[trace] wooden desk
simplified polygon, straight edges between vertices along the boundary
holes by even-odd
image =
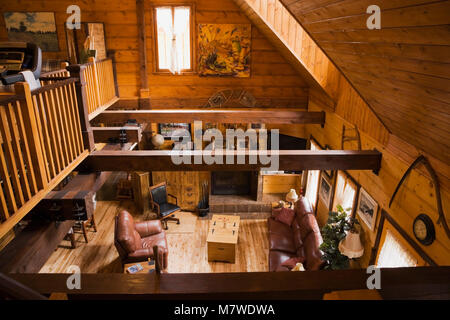
[[[207,239],[208,257],[208,261],[223,261],[233,263],[235,263],[236,247],[238,240],[238,236],[240,220],[240,216],[222,215],[213,215],[209,225],[209,229]]]

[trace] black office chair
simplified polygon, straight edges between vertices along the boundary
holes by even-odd
[[[166,231],[168,228],[167,221],[175,221],[180,225],[180,220],[174,216],[175,213],[181,211],[181,209],[178,205],[177,201],[177,197],[167,193],[167,186],[165,182],[149,187],[150,195],[150,202],[152,209],[156,209],[158,215],[159,221],[160,219]],[[175,204],[169,203],[167,200],[169,196],[175,199]]]

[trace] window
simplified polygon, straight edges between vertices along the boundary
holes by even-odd
[[[335,194],[333,202],[333,211],[337,211],[337,205],[341,205],[344,209],[351,208],[347,212],[350,216],[353,212],[356,196],[357,186],[347,174],[341,171],[338,171],[336,183]]]
[[[192,20],[192,11],[190,6],[166,6],[155,8],[155,12],[156,64],[156,72],[170,72],[174,74],[180,74],[187,71],[192,71]]]
[[[416,258],[405,248],[402,245],[398,238],[394,234],[391,230],[387,229],[386,231],[385,238],[383,245],[379,253],[377,264],[377,267],[382,267],[386,268],[391,267],[413,267],[417,266],[418,262]]]
[[[307,177],[307,184],[305,194],[305,196],[315,210],[317,197],[319,182],[320,170],[308,170]],[[310,140],[311,144],[310,150],[314,151],[315,150],[320,150],[320,149],[319,145],[312,139]]]

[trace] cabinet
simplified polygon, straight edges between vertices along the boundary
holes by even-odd
[[[210,177],[209,172],[182,171],[178,172],[158,172],[154,171],[152,174],[152,184],[154,185],[163,182],[167,182],[167,192],[177,197],[178,203],[182,210],[195,211],[202,195],[201,192],[201,185],[203,181],[208,181],[209,184]]]

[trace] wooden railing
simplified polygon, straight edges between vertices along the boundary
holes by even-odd
[[[215,300],[220,299],[232,300],[245,299],[322,299],[325,293],[344,290],[367,290],[372,281],[368,278],[373,275],[365,269],[348,269],[350,270],[291,272],[271,272],[174,274],[166,273],[129,274],[111,273],[92,274],[86,273],[80,274],[81,284],[81,289],[70,289],[67,285],[68,277],[72,274],[52,274],[12,273],[7,275],[11,280],[2,282],[0,277],[0,296],[4,295],[9,296],[15,291],[20,295],[10,297],[17,299],[36,299],[36,293],[48,295],[55,292],[65,294],[71,299],[164,299],[168,300],[187,299]],[[450,299],[450,267],[441,266],[439,267],[390,268],[383,268],[379,269],[381,289],[377,290],[383,299]],[[12,290],[19,287],[20,283],[23,290]],[[27,287],[29,292],[25,291]]]
[[[79,164],[88,156],[89,152],[84,142],[81,118],[82,110],[77,98],[79,91],[75,84],[77,78],[70,78],[41,87],[31,92],[27,83],[19,83],[15,85],[16,94],[0,100],[0,115],[1,119],[0,134],[0,178],[1,182],[0,195],[0,238],[28,213],[35,205]]]
[[[114,81],[113,63],[111,59],[107,59],[96,62],[94,58],[90,58],[88,63],[83,65],[84,67],[81,71],[86,83],[86,101],[89,113],[89,120],[91,120],[118,100],[116,93]]]

